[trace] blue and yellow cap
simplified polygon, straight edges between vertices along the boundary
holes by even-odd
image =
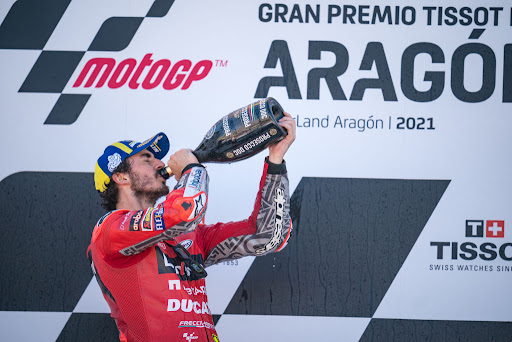
[[[96,190],[102,192],[106,190],[106,186],[108,185],[115,170],[125,159],[136,154],[141,151],[148,149],[158,159],[162,159],[168,153],[170,144],[168,138],[164,133],[161,132],[141,143],[139,142],[127,140],[117,142],[110,145],[106,148],[102,156],[100,156],[96,164],[95,169],[94,178]]]

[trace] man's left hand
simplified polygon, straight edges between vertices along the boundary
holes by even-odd
[[[281,164],[283,160],[284,156],[288,149],[294,141],[296,136],[296,125],[295,121],[290,114],[283,111],[284,117],[279,120],[279,125],[287,130],[287,136],[282,140],[277,143],[270,146],[269,149],[269,162],[276,164]]]

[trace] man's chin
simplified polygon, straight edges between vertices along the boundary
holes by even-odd
[[[169,192],[169,188],[166,187],[166,191],[164,191],[160,192],[158,198],[156,198],[153,202],[156,206],[156,203],[162,202],[158,200],[163,199],[165,199],[165,197],[170,191]]]
[[[150,191],[136,191],[135,194],[138,197],[143,198],[149,202],[150,203],[154,204],[158,201],[157,200],[164,196],[166,196],[170,192],[169,188],[165,185],[163,187]]]
[[[168,186],[164,185],[164,188],[162,188],[162,195],[160,196],[165,196],[170,193],[170,190]]]
[[[159,196],[155,199],[157,199],[163,196],[166,196],[170,191],[169,187],[168,187],[164,184],[159,190],[154,192],[154,196]]]

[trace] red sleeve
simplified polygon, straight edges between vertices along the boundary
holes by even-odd
[[[268,165],[265,163],[263,174],[260,180],[259,189],[254,205],[253,211],[248,219],[235,222],[221,223],[217,223],[213,225],[201,225],[196,230],[200,230],[199,235],[203,235],[204,243],[203,249],[207,255],[211,252],[214,247],[218,245],[223,241],[231,237],[243,235],[250,235],[256,233],[256,218],[261,205],[261,190],[265,182]]]
[[[248,219],[242,221],[225,223],[219,223],[212,225],[200,225],[196,230],[198,241],[203,248],[205,265],[209,266],[224,261],[236,259],[250,255],[262,255],[280,250],[286,245],[292,229],[291,220],[289,214],[289,194],[288,181],[285,167],[278,168],[272,163],[273,170],[269,171],[269,163],[266,161],[260,183],[253,210]]]

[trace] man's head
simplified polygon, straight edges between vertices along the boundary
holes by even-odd
[[[169,191],[164,179],[160,176],[158,171],[164,167],[164,163],[160,160],[166,155],[169,149],[169,142],[167,137],[164,133],[160,133],[142,143],[131,141],[121,141],[108,146],[98,160],[95,169],[95,185],[103,200],[103,207],[107,210],[115,210],[121,200],[134,200],[151,205],[160,197],[166,195]]]

